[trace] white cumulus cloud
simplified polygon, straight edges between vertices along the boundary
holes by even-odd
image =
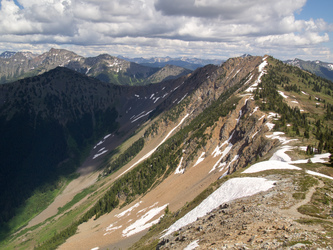
[[[77,52],[89,53],[94,50],[127,55],[142,56],[156,55],[156,51],[161,55],[180,55],[227,57],[244,53],[263,54],[267,53],[283,57],[287,57],[297,53],[309,55],[309,51],[328,51],[328,53],[320,53],[322,57],[329,57],[333,59],[330,50],[321,45],[330,41],[329,32],[333,32],[333,25],[322,19],[296,20],[295,13],[301,12],[307,0],[157,0],[18,0],[20,6],[16,5],[13,0],[2,0],[0,10],[0,49],[18,49],[22,48],[38,50],[43,47],[58,45],[67,48],[72,48]]]

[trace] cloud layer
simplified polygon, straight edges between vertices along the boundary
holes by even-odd
[[[330,49],[323,47],[323,43],[330,42],[328,33],[333,31],[333,24],[326,23],[323,19],[311,20],[296,20],[294,13],[301,11],[307,0],[180,0],[31,0],[17,0],[18,5],[12,0],[1,0],[0,17],[0,50],[33,50],[37,52],[46,50],[51,46],[56,46],[72,49],[84,55],[96,54],[103,52],[133,56],[176,55],[181,55],[222,58],[248,53],[261,55],[268,53],[281,58],[299,55],[307,55],[320,52],[322,57],[333,60]]]

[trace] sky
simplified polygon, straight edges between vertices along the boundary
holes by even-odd
[[[333,18],[331,14],[333,7],[333,0],[148,0],[0,0],[0,52],[7,51],[29,51],[40,54],[52,48],[68,49],[82,56],[96,56],[102,53],[107,53],[115,56],[120,55],[128,57],[143,57],[147,58],[156,56],[189,57],[216,59],[226,59],[244,54],[258,55],[262,56],[268,54],[282,60],[297,58],[305,60],[320,60],[333,63]]]

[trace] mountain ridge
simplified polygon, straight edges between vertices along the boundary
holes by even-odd
[[[326,162],[332,147],[332,83],[267,56],[257,57],[230,58],[221,66],[209,65],[180,78],[144,87],[125,87],[128,100],[120,103],[122,117],[117,121],[134,129],[129,139],[112,154],[104,153],[108,144],[121,134],[112,133],[104,136],[91,151],[90,157],[100,159],[101,167],[90,180],[94,183],[78,201],[74,201],[47,224],[42,223],[23,230],[9,245],[14,246],[18,244],[51,249],[60,245],[59,249],[116,247],[127,248],[136,242],[134,249],[143,249],[160,247],[183,248],[194,242],[201,247],[232,245],[238,238],[242,247],[263,247],[266,242],[272,247],[282,245],[274,240],[274,229],[284,239],[283,246],[293,246],[299,243],[324,247],[330,234],[330,198],[324,199],[326,193],[330,195],[332,191],[329,177],[333,175]],[[236,183],[245,177],[263,179],[272,182],[269,190],[247,199],[231,201],[231,209],[227,210],[222,206],[194,224],[185,226],[165,237],[163,232],[212,193],[230,180]],[[298,204],[309,192],[316,201],[300,206],[300,213],[317,218],[311,211],[322,211],[326,221],[313,220],[315,230],[308,231],[304,220],[294,228],[285,223],[292,223],[299,219],[292,214],[286,219],[278,215],[274,216],[280,229],[268,228],[272,218],[269,214],[271,207],[280,206],[288,208],[289,204]],[[245,173],[244,168],[260,167],[263,163],[269,166],[289,166],[284,170],[272,169],[271,172]],[[260,221],[260,229],[246,219],[247,212],[255,214],[257,205],[267,222]],[[219,228],[233,228],[238,236],[230,233],[220,240]],[[325,153],[325,161],[318,162],[313,154]],[[310,184],[316,192],[303,188],[305,182]],[[315,181],[323,181],[325,189],[315,185]],[[57,227],[57,232],[53,237],[48,233]],[[291,169],[291,164],[297,165],[300,170]],[[251,229],[258,230],[255,236],[250,234]],[[113,162],[124,164],[114,168]],[[146,105],[139,113],[138,106]],[[309,242],[302,241],[304,235]],[[318,227],[323,232],[318,235]],[[66,224],[60,229],[57,225]],[[232,188],[238,190],[238,184]],[[297,235],[297,229],[303,232]],[[138,145],[136,149],[130,145]],[[123,132],[128,131],[124,126]]]
[[[96,78],[102,81],[116,84],[127,85],[141,85],[150,84],[148,77],[153,75],[161,80],[177,78],[181,73],[179,69],[177,70],[178,74],[172,71],[167,76],[165,73],[159,74],[160,69],[152,67],[145,66],[131,62],[106,54],[102,54],[95,57],[88,57],[86,58],[68,50],[51,48],[49,51],[39,55],[28,52],[10,52],[8,53],[4,52],[0,58],[0,78],[2,83],[13,81],[27,77],[35,76],[46,72],[59,66],[66,67],[79,72]],[[189,71],[184,70],[183,74],[187,74]]]
[[[284,61],[289,65],[296,66],[304,70],[306,70],[321,77],[325,78],[331,81],[333,81],[333,63],[329,63],[320,61],[319,60],[311,61],[306,61],[296,58],[294,58],[296,59]]]

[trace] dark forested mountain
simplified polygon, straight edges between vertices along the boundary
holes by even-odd
[[[65,67],[96,78],[102,81],[115,84],[126,85],[142,85],[151,83],[147,78],[158,73],[161,69],[154,67],[150,67],[127,61],[107,54],[103,54],[95,57],[90,57],[86,58],[78,55],[70,51],[62,49],[51,49],[51,50],[40,55],[33,54],[29,52],[4,52],[0,57],[0,83],[4,83],[27,77],[38,75],[60,66]],[[169,75],[165,75],[165,70],[163,71],[164,78],[159,77],[161,80],[173,78],[172,79],[179,77],[179,70],[171,71]]]
[[[58,67],[41,75],[23,79],[16,82],[0,85],[0,132],[1,136],[0,151],[0,156],[2,160],[0,164],[0,189],[2,190],[0,200],[1,222],[7,221],[14,215],[16,207],[36,188],[48,182],[56,180],[58,176],[71,173],[74,171],[83,152],[105,134],[115,133],[119,134],[119,142],[123,140],[140,124],[144,123],[148,119],[175,105],[174,99],[179,99],[196,88],[200,80],[205,78],[207,72],[212,71],[214,67],[208,67],[197,72],[189,78],[181,78],[153,85],[130,87],[109,84],[63,67]],[[172,90],[176,88],[177,92]]]
[[[318,76],[325,78],[331,81],[333,81],[333,63],[329,63],[320,61],[319,60],[313,61],[305,61],[300,59],[294,58],[296,59],[284,61],[286,62],[284,63],[290,64],[288,65],[296,66],[302,69],[310,72],[317,75]]]
[[[183,249],[198,246],[203,247],[280,248],[297,246],[325,248],[329,246],[332,232],[333,174],[332,164],[333,138],[333,82],[268,56],[246,56],[228,59],[221,65],[208,65],[178,78],[143,86],[126,86],[116,85],[86,76],[86,69],[80,72],[79,63],[70,64],[76,71],[66,68],[58,67],[45,73],[0,86],[0,157],[1,219],[0,248],[73,249],[125,248],[140,249]],[[41,209],[33,205],[37,194],[41,197],[50,190],[58,193]],[[111,60],[107,54],[84,61],[88,65],[97,65],[95,61]],[[32,207],[36,212],[30,216],[26,215],[27,207]]]

